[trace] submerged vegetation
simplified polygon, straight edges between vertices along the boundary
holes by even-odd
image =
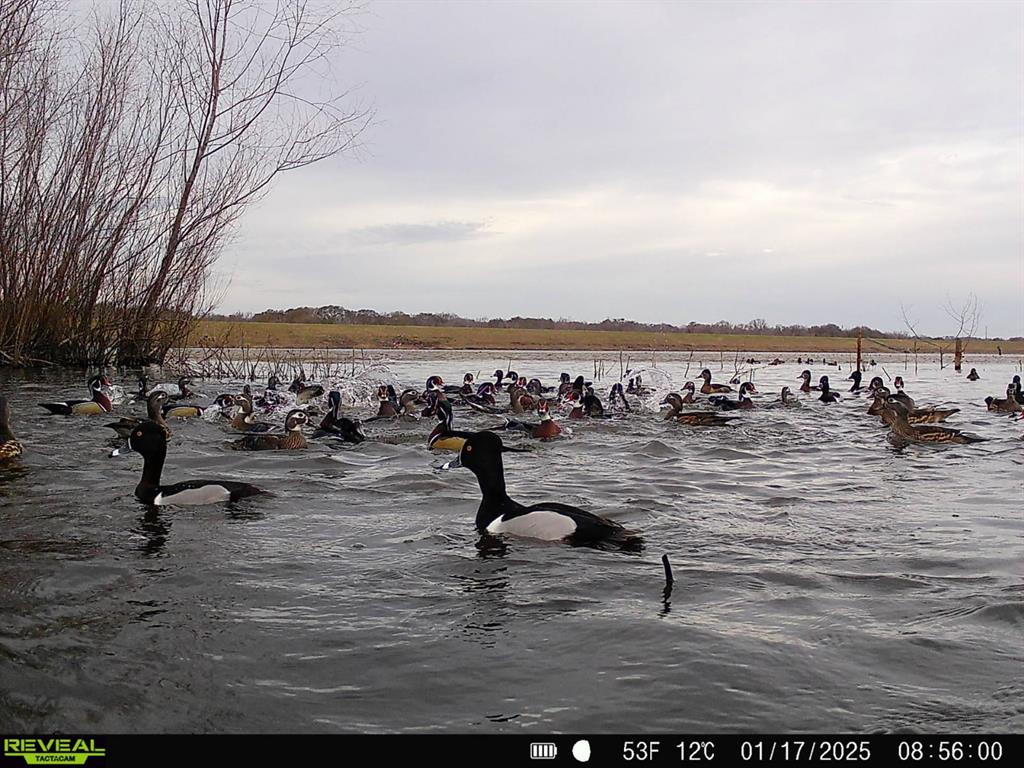
[[[335,3],[315,11],[303,0],[288,0],[272,5],[225,0],[170,5],[154,2],[98,3],[89,11],[44,0],[5,0],[0,6],[0,364],[62,363],[135,365],[160,361],[215,302],[217,286],[210,283],[211,268],[241,213],[264,194],[277,174],[312,163],[351,147],[371,117],[367,110],[346,108],[334,94],[303,93],[303,84],[332,82],[325,72],[349,8]]]

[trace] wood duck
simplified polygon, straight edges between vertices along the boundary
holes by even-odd
[[[0,462],[4,462],[13,459],[22,455],[23,451],[23,447],[13,434],[10,425],[10,407],[8,401],[4,396],[0,395]]]
[[[927,424],[923,425],[911,425],[908,420],[908,411],[902,402],[891,396],[886,400],[886,405],[881,414],[881,418],[890,428],[893,434],[909,441],[933,443],[955,443],[959,444],[981,442],[983,438],[967,434],[954,429]]]
[[[285,434],[253,433],[245,435],[233,444],[236,449],[257,451],[266,450],[294,450],[307,448],[308,444],[301,430],[304,425],[308,423],[308,417],[305,412],[295,409],[288,413],[285,422]]]
[[[169,398],[168,394],[162,390],[157,390],[150,394],[147,400],[147,413],[148,419],[159,425],[164,432],[165,438],[169,439],[172,433],[164,418],[163,408]],[[136,417],[125,416],[118,421],[106,424],[105,426],[112,429],[121,437],[127,439],[131,432],[144,420]]]
[[[705,368],[701,372],[699,376],[704,379],[704,383],[701,387],[700,391],[705,394],[733,393],[732,387],[725,385],[712,384],[712,375],[709,369]]]
[[[73,400],[61,402],[40,403],[40,405],[53,415],[92,415],[112,412],[112,404],[109,398],[102,391],[102,387],[111,385],[105,375],[96,375],[89,379],[88,386],[91,396],[91,400]]]

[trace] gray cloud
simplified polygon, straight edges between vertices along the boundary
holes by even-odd
[[[991,334],[1024,334],[1024,225],[1020,204],[1024,162],[1024,6],[1014,3],[605,3],[579,4],[386,2],[373,5],[358,45],[335,67],[375,100],[381,117],[360,160],[341,158],[285,176],[267,200],[249,214],[220,268],[236,275],[222,302],[225,310],[319,303],[490,316],[524,314],[600,319],[607,315],[671,321],[766,318],[771,322],[833,322],[900,328],[900,301],[913,305],[925,331],[945,331],[944,297],[978,293]]]

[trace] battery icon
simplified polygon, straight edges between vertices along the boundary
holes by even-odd
[[[543,742],[535,742],[530,744],[530,758],[536,760],[546,760],[555,759],[557,755],[557,747],[555,743]]]

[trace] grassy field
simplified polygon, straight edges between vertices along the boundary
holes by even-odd
[[[857,339],[840,337],[796,337],[637,332],[389,326],[202,321],[189,341],[189,345],[272,347],[283,348],[443,349],[630,350],[686,351],[692,349],[714,351],[735,351],[849,353],[855,352]],[[897,351],[914,351],[914,339],[881,339],[878,343],[866,338],[862,352],[866,355]],[[1024,354],[1024,342],[1000,342],[972,340],[967,347],[970,354],[997,353],[997,343],[1005,354]],[[936,349],[923,342],[917,342],[920,353],[937,353]]]

